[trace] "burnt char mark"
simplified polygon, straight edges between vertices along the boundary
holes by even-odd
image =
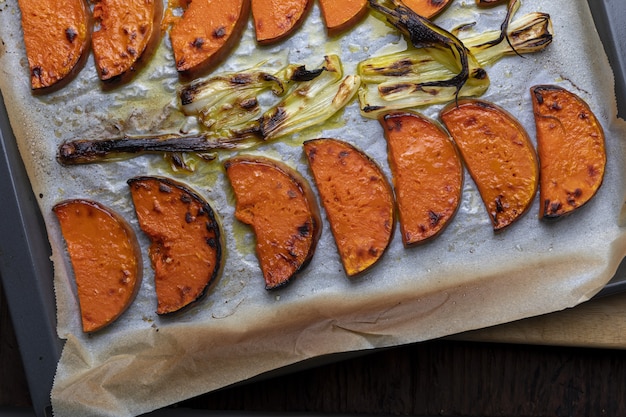
[[[159,191],[163,193],[170,193],[172,192],[172,188],[168,185],[161,182],[159,182]]]
[[[496,211],[497,213],[501,213],[505,210],[504,209],[502,201],[502,196],[497,196],[495,200],[496,207]]]
[[[536,101],[539,105],[542,105],[544,101],[542,92],[538,89],[534,89],[533,91]]]
[[[73,43],[76,38],[77,38],[78,34],[78,33],[76,29],[72,27],[69,27],[65,29],[65,35],[68,42]]]
[[[180,197],[180,200],[184,203],[186,204],[190,204],[192,202],[192,198],[187,194],[186,193],[182,193]]]
[[[410,59],[405,59],[403,60],[397,61],[392,64],[383,71],[385,75],[390,76],[402,76],[407,74],[411,72],[413,63]]]
[[[556,111],[558,111],[562,110],[562,106],[556,101],[555,101],[550,105],[550,109]]]
[[[318,77],[324,70],[324,68],[321,68],[313,70],[307,70],[305,66],[303,65],[296,68],[290,78],[293,81],[299,82],[310,81]]]
[[[374,112],[375,111],[380,110],[384,108],[383,106],[375,106],[367,105],[362,108],[362,109],[364,113]]]
[[[233,76],[229,78],[229,83],[233,85],[247,85],[251,84],[255,81],[254,80],[251,74],[247,73],[238,73],[233,75]]]
[[[317,153],[317,149],[315,146],[311,146],[308,150],[307,154],[307,158],[312,162],[315,160]]]
[[[388,86],[379,87],[379,90],[382,95],[388,95],[394,93],[403,92],[401,91],[409,90],[413,88],[413,85],[409,83],[399,83],[401,84],[397,84]]]
[[[582,190],[583,189],[577,188],[572,192],[568,192],[567,195],[567,202],[570,206],[575,207],[578,205],[577,200],[581,198],[582,194]]]
[[[301,237],[305,238],[309,236],[310,236],[311,230],[312,228],[310,222],[307,221],[302,225],[297,228],[298,232]]]
[[[266,137],[273,131],[279,127],[282,122],[286,119],[287,115],[283,106],[278,106],[272,114],[268,117],[262,117],[260,121],[260,132],[262,137]]]
[[[239,107],[245,110],[249,111],[254,109],[258,107],[258,102],[256,98],[252,97],[244,100],[239,103]]]
[[[402,130],[403,124],[402,117],[397,115],[389,114],[384,115],[384,119],[386,122],[386,126],[388,131],[400,131]]]
[[[187,224],[191,224],[195,219],[193,215],[190,212],[186,212],[185,215],[185,221]]]
[[[562,204],[558,201],[552,201],[548,199],[547,198],[544,202],[544,212],[547,217],[558,215],[558,214],[562,207]]]
[[[42,69],[40,66],[36,66],[32,68],[32,76],[37,79],[41,81],[42,79],[43,70]]]
[[[196,37],[191,43],[191,46],[197,49],[202,49],[203,46],[205,42],[204,38],[200,37]]]
[[[206,83],[194,83],[184,88],[180,93],[181,103],[183,106],[186,105],[191,104],[194,100],[198,92]]]
[[[226,28],[223,26],[221,26],[213,30],[212,34],[213,38],[218,39],[223,38],[226,34]]]
[[[473,73],[472,77],[477,80],[483,80],[487,78],[487,73],[485,69],[481,68],[476,68]]]
[[[429,211],[428,213],[430,221],[430,226],[434,228],[435,227],[438,225],[441,220],[443,216],[442,214],[433,212],[434,211]]]

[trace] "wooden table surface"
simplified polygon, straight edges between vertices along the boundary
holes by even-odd
[[[356,413],[406,415],[481,416],[626,416],[626,294],[619,294],[589,302],[568,310],[487,329],[465,333],[448,338],[377,351],[315,367],[214,392],[180,403],[177,407],[218,410],[235,410],[281,412]],[[29,406],[30,400],[18,348],[4,297],[0,287],[0,407]]]

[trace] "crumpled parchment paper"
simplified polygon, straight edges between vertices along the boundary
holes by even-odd
[[[610,280],[626,251],[626,241],[620,221],[624,197],[626,123],[617,119],[612,73],[593,24],[586,1],[525,0],[516,16],[536,10],[551,14],[556,37],[546,51],[521,58],[512,55],[487,68],[492,84],[484,98],[504,107],[521,121],[534,141],[535,136],[529,88],[538,83],[558,84],[573,91],[586,100],[604,125],[609,163],[604,184],[594,199],[576,214],[551,224],[537,220],[538,198],[530,212],[505,232],[495,235],[474,184],[467,175],[462,205],[452,224],[434,242],[404,250],[398,232],[380,263],[359,278],[345,278],[325,216],[319,247],[310,265],[286,288],[267,293],[254,252],[252,230],[234,220],[234,199],[219,162],[233,154],[223,153],[212,163],[196,162],[195,173],[174,172],[159,154],[97,165],[63,167],[54,158],[61,141],[83,137],[105,138],[128,133],[175,131],[188,124],[178,109],[176,94],[179,84],[167,35],[149,65],[130,84],[104,92],[91,58],[78,77],[60,91],[39,97],[31,94],[16,0],[0,1],[0,86],[29,176],[44,216],[53,251],[59,336],[66,341],[51,394],[55,416],[111,415],[124,416],[141,414],[293,363],[326,354],[383,347],[425,340],[568,308],[589,299]],[[147,255],[147,241],[137,224],[125,180],[136,175],[166,175],[185,183],[207,199],[222,219],[227,246],[226,266],[221,279],[205,300],[179,316],[163,318],[157,316],[152,274]],[[111,207],[133,224],[144,250],[144,280],[137,299],[115,324],[90,336],[82,333],[72,273],[60,231],[50,207],[65,198],[91,198]],[[352,30],[332,40],[326,37],[317,3],[300,30],[285,42],[265,47],[256,47],[251,20],[239,46],[215,72],[248,68],[261,62],[268,68],[278,69],[291,62],[317,66],[325,54],[336,53],[341,57],[346,73],[355,73],[356,62],[383,51],[404,48],[404,41],[395,29],[371,15]],[[311,180],[300,145],[304,139],[326,136],[348,140],[374,158],[389,176],[384,136],[377,121],[361,118],[355,101],[326,124],[248,151],[282,160]],[[504,16],[504,7],[479,12],[472,0],[456,1],[436,22],[449,29],[476,20],[477,28],[497,29]],[[418,110],[436,119],[441,105]]]

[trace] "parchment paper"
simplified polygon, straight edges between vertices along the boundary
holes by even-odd
[[[64,140],[83,137],[103,138],[128,133],[175,131],[193,126],[179,112],[175,93],[179,84],[167,35],[149,65],[128,85],[108,91],[103,90],[91,58],[77,79],[58,92],[42,96],[32,96],[16,0],[0,0],[0,85],[24,162],[44,216],[53,252],[59,336],[66,341],[51,394],[55,416],[111,415],[124,416],[144,413],[290,364],[329,353],[378,348],[424,340],[568,308],[591,298],[612,276],[626,251],[626,242],[620,220],[624,197],[624,156],[625,123],[617,118],[612,74],[585,1],[525,0],[517,16],[533,11],[548,12],[553,19],[555,42],[539,54],[506,58],[487,68],[492,84],[484,98],[498,104],[517,116],[535,141],[529,87],[541,83],[557,84],[572,90],[588,102],[605,127],[608,163],[604,184],[594,199],[576,214],[551,224],[537,220],[538,200],[530,212],[505,232],[495,235],[474,184],[467,174],[461,209],[443,234],[426,245],[404,250],[398,232],[380,263],[362,276],[350,280],[344,275],[325,216],[320,245],[310,265],[287,288],[267,293],[254,252],[252,230],[234,220],[234,200],[219,163],[233,154],[223,153],[212,163],[197,162],[195,173],[173,172],[161,156],[155,155],[97,165],[63,167],[54,160],[57,147]],[[184,314],[168,318],[157,317],[151,266],[147,257],[147,240],[138,228],[125,180],[135,175],[165,175],[183,181],[206,198],[221,217],[228,247],[223,277],[206,299]],[[93,335],[82,334],[72,274],[64,243],[51,207],[64,198],[93,198],[122,214],[134,226],[144,249],[144,280],[137,299],[116,323]],[[248,68],[262,61],[267,68],[279,69],[288,63],[319,64],[324,54],[337,53],[343,60],[346,73],[354,73],[357,61],[381,52],[404,48],[404,41],[393,28],[372,16],[338,38],[327,39],[317,3],[301,29],[287,41],[270,47],[256,47],[251,20],[239,46],[216,72]],[[375,159],[389,176],[385,142],[379,122],[362,118],[354,102],[325,125],[305,131],[295,137],[249,150],[285,161],[310,180],[300,145],[303,140],[316,137],[335,137],[352,142]],[[477,20],[476,30],[500,28],[504,7],[478,12],[472,1],[457,1],[437,21],[447,29]],[[440,105],[419,110],[436,119]]]

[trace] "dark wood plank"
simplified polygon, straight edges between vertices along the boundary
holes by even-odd
[[[398,415],[495,416],[583,416],[626,415],[626,351],[494,344],[441,340],[391,349],[293,374],[210,393],[182,403],[184,407],[209,409],[290,412],[359,413]]]

